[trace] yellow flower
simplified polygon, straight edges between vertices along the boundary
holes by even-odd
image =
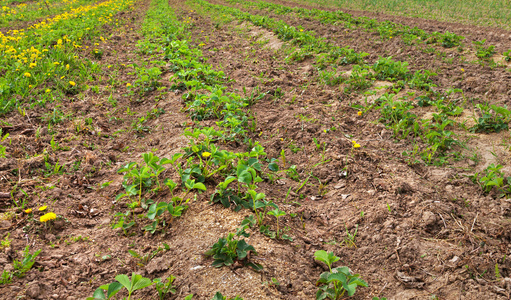
[[[303,32],[303,29],[300,29],[300,32]]]
[[[46,89],[45,91],[46,93],[50,93],[52,91],[50,89]]]
[[[207,158],[211,156],[211,153],[209,152],[203,152],[202,155],[202,157]]]
[[[393,108],[392,106],[392,109],[396,109],[395,105]]]
[[[47,206],[43,206],[38,209],[39,211],[43,211],[47,209]]]
[[[71,86],[75,86],[77,84],[73,81],[69,81],[69,83]]]
[[[56,214],[54,213],[48,213],[40,217],[40,222],[44,222],[43,223],[56,219]]]
[[[362,114],[362,111],[358,111],[357,115],[358,113],[358,116],[362,116],[363,112]]]
[[[31,74],[27,72],[23,74],[25,75],[23,76],[27,77],[31,77]]]
[[[360,148],[361,147],[360,144],[359,145],[356,141],[352,140],[353,148]]]
[[[30,63],[29,67],[32,68],[36,66],[38,64],[34,63]]]
[[[464,68],[461,68],[461,72],[465,72]]]
[[[59,62],[55,62],[52,64],[56,65],[59,65]]]
[[[23,211],[27,214],[30,214],[32,211],[32,209],[30,208]]]
[[[70,67],[69,64],[66,64],[66,70],[69,70]]]
[[[128,84],[127,82],[126,87],[128,87],[132,86],[129,82]]]

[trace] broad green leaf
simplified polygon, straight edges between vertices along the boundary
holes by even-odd
[[[204,184],[200,182],[197,183],[196,182],[193,186],[193,189],[198,189],[204,191],[206,191],[206,188]]]
[[[108,286],[107,295],[107,299],[109,299],[111,298],[121,290],[123,286],[118,282],[113,282]]]
[[[137,281],[134,285],[133,290],[137,290],[142,289],[151,285],[152,285],[152,281],[150,279],[142,277],[141,279]],[[139,276],[141,276],[140,274]]]
[[[347,279],[346,275],[342,273],[330,273],[330,275],[328,277],[328,282],[331,282],[335,280],[340,282],[344,284],[346,283]]]
[[[118,282],[122,284],[126,289],[131,290],[131,282],[128,276],[124,274],[120,274],[115,277],[115,278]]]
[[[96,289],[93,295],[94,296],[86,299],[99,300],[106,300],[107,298],[105,296],[103,289],[100,287]]]
[[[315,252],[315,259],[323,262],[326,263],[329,268],[330,268],[333,263],[339,260],[339,257],[337,257],[332,253],[334,252],[327,253],[327,252],[323,250],[319,250]]]

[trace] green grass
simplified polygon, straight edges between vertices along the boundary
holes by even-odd
[[[486,26],[498,27],[506,29],[511,29],[511,6],[508,0],[466,0],[460,1],[456,0],[355,0],[291,0],[297,3],[321,6],[325,7],[337,7],[342,9],[361,10],[377,12],[382,12],[395,15],[414,17],[467,24]]]

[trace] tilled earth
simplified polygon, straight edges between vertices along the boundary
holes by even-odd
[[[228,91],[267,92],[266,96],[250,108],[258,123],[250,138],[261,143],[270,158],[278,158],[284,148],[287,167],[295,165],[302,181],[295,181],[284,175],[274,185],[263,181],[258,188],[289,214],[280,221],[293,238],[293,242],[272,240],[254,230],[247,240],[259,253],[252,259],[265,267],[258,273],[247,268],[214,268],[204,253],[221,237],[235,230],[250,211],[236,212],[208,202],[217,182],[207,182],[207,191],[196,198],[182,217],[172,221],[165,232],[152,235],[142,229],[150,221],[141,219],[128,236],[111,228],[115,213],[126,210],[126,203],[114,199],[122,190],[122,176],[115,171],[129,161],[140,161],[142,153],[152,151],[160,157],[170,157],[189,143],[182,133],[187,126],[214,126],[214,121],[191,122],[184,110],[180,92],[151,93],[140,99],[126,98],[126,86],[109,80],[114,71],[120,83],[135,80],[128,64],[151,60],[149,56],[138,54],[134,45],[144,38],[138,33],[150,1],[138,2],[137,10],[117,16],[128,24],[120,29],[106,28],[110,35],[101,64],[108,67],[94,83],[105,89],[112,86],[118,91],[114,94],[86,92],[44,109],[29,110],[23,119],[16,111],[4,117],[12,126],[0,126],[13,140],[7,147],[8,157],[0,162],[0,210],[4,213],[0,228],[3,238],[8,231],[13,242],[0,255],[0,263],[8,270],[27,244],[42,251],[33,268],[25,277],[0,287],[0,299],[85,299],[100,285],[112,282],[116,275],[134,272],[150,278],[176,276],[177,293],[168,299],[181,299],[193,292],[195,299],[211,299],[217,290],[230,297],[239,295],[245,299],[315,299],[317,278],[327,267],[314,261],[314,252],[321,249],[334,252],[341,259],[334,266],[346,265],[368,282],[369,288],[360,288],[353,298],[426,299],[509,299],[511,290],[511,262],[507,257],[511,251],[511,204],[508,199],[486,194],[467,177],[493,163],[508,165],[509,150],[502,143],[509,133],[475,135],[469,142],[482,157],[477,165],[466,159],[453,166],[437,167],[408,162],[402,153],[411,147],[411,141],[392,139],[392,132],[376,122],[376,112],[360,116],[348,103],[363,100],[365,95],[345,95],[338,88],[322,85],[312,60],[295,63],[284,63],[287,45],[270,32],[252,25],[235,21],[219,25],[216,19],[184,1],[170,0],[179,18],[193,21],[191,37],[194,45],[201,47],[209,62],[233,80]],[[367,60],[373,62],[383,55],[410,62],[410,70],[433,69],[440,75],[434,79],[439,88],[461,87],[468,97],[501,105],[509,102],[509,70],[461,61],[468,53],[451,52],[453,63],[447,63],[432,54],[404,44],[398,39],[383,41],[376,35],[357,29],[332,28],[316,21],[252,10],[251,14],[262,14],[313,30],[333,43],[369,53]],[[448,30],[466,36],[467,42],[484,37],[501,52],[511,47],[510,32],[477,28],[415,19],[368,14],[374,18],[416,26],[428,31]],[[34,219],[40,218],[36,207],[47,205],[61,218],[48,228],[32,220],[18,208],[11,208],[13,199],[35,209]],[[65,120],[53,126],[58,144],[68,151],[52,149],[45,116],[58,106],[64,113],[79,116],[74,121]],[[139,134],[131,130],[131,123],[155,108],[163,109],[165,113],[144,123],[151,131]],[[49,163],[64,165],[67,171],[62,175],[43,176],[45,165],[42,150],[47,148]],[[130,255],[128,249],[148,255],[164,244],[171,247],[145,262]],[[158,299],[155,291],[147,289],[134,294],[137,299]],[[220,146],[232,151],[246,151],[248,146],[233,143]],[[161,176],[178,180],[179,176],[170,169]],[[168,88],[171,74],[167,70],[161,83]],[[160,193],[153,201],[169,199],[170,194]],[[357,234],[353,245],[348,242],[346,233]],[[325,144],[324,150],[316,148],[313,138]],[[353,150],[351,140],[356,140],[363,147]],[[108,99],[117,101],[117,109],[111,109]],[[76,122],[83,122],[84,129],[77,133]],[[296,194],[287,190],[297,191],[307,176],[309,180]],[[111,181],[110,185],[99,189],[100,184]],[[231,5],[218,0],[211,0],[216,4]],[[290,6],[295,4],[283,1],[275,2]],[[94,121],[87,126],[86,118]],[[132,114],[125,114],[127,106]]]

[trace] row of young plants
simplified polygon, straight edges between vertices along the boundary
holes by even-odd
[[[279,15],[286,15],[293,13],[302,18],[311,18],[329,25],[341,25],[348,29],[356,27],[360,27],[374,32],[378,32],[382,39],[389,39],[401,37],[405,43],[410,44],[422,43],[431,44],[437,44],[447,48],[459,46],[464,37],[447,31],[445,33],[435,32],[429,33],[417,27],[413,27],[389,21],[379,21],[365,16],[357,17],[339,10],[333,11],[329,11],[317,9],[308,9],[297,7],[291,7],[264,1],[226,0],[230,3],[235,3],[240,4],[246,7],[256,7],[260,9],[265,9]]]
[[[307,32],[302,29],[289,26],[281,20],[277,21],[265,16],[253,15],[243,12],[238,9],[219,5],[214,5],[202,0],[195,0],[201,6],[222,14],[228,13],[241,20],[249,21],[256,25],[273,31],[283,40],[302,47],[299,49],[295,49],[293,53],[302,53],[306,51],[316,54],[316,66],[320,69],[330,65],[354,64],[353,70],[347,82],[356,90],[365,90],[372,85],[370,78],[395,82],[394,88],[398,90],[406,85],[426,91],[431,91],[432,84],[430,76],[437,75],[427,70],[422,72],[418,71],[412,75],[408,69],[408,64],[404,62],[394,61],[391,57],[381,58],[373,65],[367,65],[362,58],[368,54],[358,53],[347,47],[341,48],[326,42],[321,38],[316,38],[312,32]],[[421,152],[426,163],[435,163],[437,157],[444,157],[444,153],[457,143],[453,132],[444,130],[448,125],[438,125],[432,122],[420,122],[416,116],[406,113],[414,107],[410,102],[399,101],[393,98],[395,94],[388,94],[386,98],[381,96],[379,106],[370,106],[380,108],[382,113],[381,121],[390,126],[394,126],[394,133],[405,139],[413,129],[417,138],[420,136],[429,137],[424,140],[430,145]],[[330,78],[330,84],[339,84],[339,80]],[[343,75],[332,75],[340,79]],[[402,116],[408,116],[407,120],[402,120]],[[439,162],[445,163],[445,157]],[[387,107],[391,110],[382,109]],[[367,108],[364,113],[368,112]]]
[[[340,11],[328,11],[317,9],[308,9],[296,7],[291,7],[269,2],[257,0],[255,1],[233,0],[228,0],[229,3],[240,4],[247,8],[254,7],[261,9],[265,9],[279,15],[286,15],[293,13],[300,18],[311,18],[319,21],[324,24],[331,25],[341,25],[348,29],[356,27],[360,27],[372,32],[377,32],[383,40],[387,40],[400,37],[406,45],[431,44],[441,46],[445,48],[459,47],[459,51],[463,51],[463,41],[465,37],[447,31],[443,33],[437,32],[428,32],[417,27],[413,27],[389,21],[380,21],[367,17],[354,17],[350,14]],[[486,40],[480,41],[473,41],[475,55],[480,59],[489,59],[496,53],[494,45],[485,45]],[[511,61],[511,49],[502,53],[506,61]]]
[[[508,128],[508,124],[511,118],[509,110],[505,107],[487,104],[476,104],[479,116],[474,115],[476,124],[468,129],[464,123],[455,122],[452,118],[461,115],[468,101],[461,90],[453,89],[442,92],[437,91],[430,78],[437,75],[429,70],[416,71],[413,75],[409,72],[407,62],[394,61],[391,57],[381,57],[372,65],[367,65],[362,58],[368,54],[358,53],[347,47],[341,48],[327,43],[321,38],[317,38],[310,32],[306,32],[302,29],[289,26],[284,21],[276,21],[264,16],[252,15],[233,8],[220,5],[214,5],[202,0],[195,0],[206,9],[212,9],[221,14],[229,14],[241,20],[246,20],[275,32],[282,40],[299,45],[302,49],[293,49],[290,58],[295,53],[303,53],[308,46],[316,52],[310,52],[309,58],[315,55],[315,64],[320,72],[320,76],[325,83],[331,85],[347,84],[349,90],[363,91],[369,88],[375,79],[393,81],[393,89],[372,103],[358,104],[352,106],[359,110],[362,115],[373,109],[378,109],[382,116],[379,120],[392,129],[395,137],[402,139],[414,137],[416,141],[412,151],[408,151],[402,154],[410,156],[410,162],[416,162],[415,157],[419,156],[424,163],[440,165],[448,163],[450,159],[463,159],[461,149],[467,149],[452,130],[456,127],[473,132],[497,132]],[[419,106],[435,106],[437,111],[431,120],[423,120],[412,112]],[[336,72],[335,65],[354,64],[351,74],[347,79]],[[416,92],[409,92],[409,96],[402,99],[395,99],[397,93],[406,86],[419,91],[425,96],[415,97]],[[331,71],[326,67],[333,65],[335,69]],[[455,146],[459,151],[452,151]]]
[[[243,239],[249,236],[248,228],[257,226],[260,232],[272,238],[293,240],[279,226],[279,219],[287,214],[266,198],[266,194],[257,192],[259,182],[272,179],[279,170],[276,160],[267,158],[262,146],[246,138],[250,118],[244,109],[254,103],[261,95],[247,95],[243,97],[234,93],[224,93],[227,80],[223,72],[214,70],[212,66],[207,63],[200,50],[192,47],[186,39],[188,35],[187,28],[174,17],[173,11],[165,1],[157,0],[148,13],[148,24],[154,27],[148,43],[161,43],[164,50],[164,54],[174,75],[171,79],[175,90],[182,88],[186,109],[193,120],[217,119],[217,127],[187,128],[183,134],[189,138],[189,145],[170,159],[156,157],[151,153],[143,154],[144,164],[128,163],[118,171],[124,174],[123,186],[126,191],[118,196],[117,201],[127,197],[132,202],[127,206],[132,210],[116,215],[119,219],[113,228],[122,228],[126,234],[141,216],[135,216],[133,208],[138,207],[145,209],[142,218],[147,218],[149,224],[143,229],[152,233],[165,229],[166,225],[182,215],[186,210],[192,198],[197,199],[197,192],[204,192],[208,183],[214,178],[219,182],[210,199],[236,211],[243,209],[250,209],[254,214],[243,221],[237,231],[219,239],[205,254],[214,257],[213,266],[218,267],[231,265],[235,263],[251,267],[258,272],[263,266],[250,261],[250,254],[257,255],[256,250]],[[345,267],[329,278],[330,273],[322,276],[318,282],[321,286],[319,299],[336,299],[345,292],[350,295],[354,294],[357,286],[368,286]],[[119,275],[118,282],[100,287],[91,299],[110,299],[123,287],[129,290],[128,300],[135,286],[142,288],[151,284],[150,279],[144,279],[134,273],[131,277],[144,284],[130,283],[126,275]],[[238,153],[221,149],[216,143],[247,142],[249,151]],[[178,177],[177,183],[169,178],[160,181],[160,175],[166,170],[165,165],[170,165]],[[160,198],[163,184],[170,194],[170,201],[160,201],[156,202],[150,199]],[[273,231],[268,221],[269,216],[275,217],[277,226]],[[217,293],[214,299],[226,299],[222,295]]]
[[[314,253],[315,260],[325,263],[329,270],[321,274],[319,279],[316,284],[318,288],[316,295],[317,300],[329,299],[335,300],[353,296],[355,294],[358,287],[368,287],[367,282],[360,278],[360,274],[354,274],[347,266],[333,267],[334,263],[341,259],[331,252],[329,253],[323,250],[319,250]],[[158,278],[151,280],[133,272],[131,278],[123,274],[117,275],[114,282],[100,286],[94,293],[92,297],[85,298],[88,300],[100,300],[117,299],[116,296],[120,291],[125,290],[128,296],[122,299],[131,300],[133,292],[154,286],[160,300],[166,299],[167,295],[175,294],[177,291],[173,283],[176,278],[172,275],[164,280]],[[217,292],[211,300],[244,300],[240,297],[228,298]],[[193,293],[183,298],[183,300],[189,300],[193,298]],[[373,300],[386,300],[386,298],[373,297]],[[238,248],[234,247],[231,251],[240,251],[239,245]],[[213,249],[220,245],[214,244]],[[254,249],[248,246],[244,248]]]
[[[26,22],[35,21],[48,16],[60,14],[87,3],[96,2],[92,0],[48,0],[44,1],[37,1],[28,3],[24,3],[13,6],[11,1],[4,1],[0,2],[0,26],[5,27],[9,27],[19,22]]]
[[[84,5],[49,19],[33,25],[27,30],[12,31],[5,34],[0,33],[0,69],[3,75],[0,79],[0,114],[6,113],[14,107],[22,107],[27,104],[31,107],[37,104],[41,105],[61,98],[65,94],[75,94],[84,88],[85,82],[94,79],[95,74],[100,71],[100,67],[97,63],[77,55],[77,51],[82,48],[93,53],[98,51],[82,45],[88,43],[96,43],[105,39],[102,35],[102,27],[106,24],[116,22],[115,15],[119,12],[133,8],[133,0],[113,1],[113,0],[90,5]]]

